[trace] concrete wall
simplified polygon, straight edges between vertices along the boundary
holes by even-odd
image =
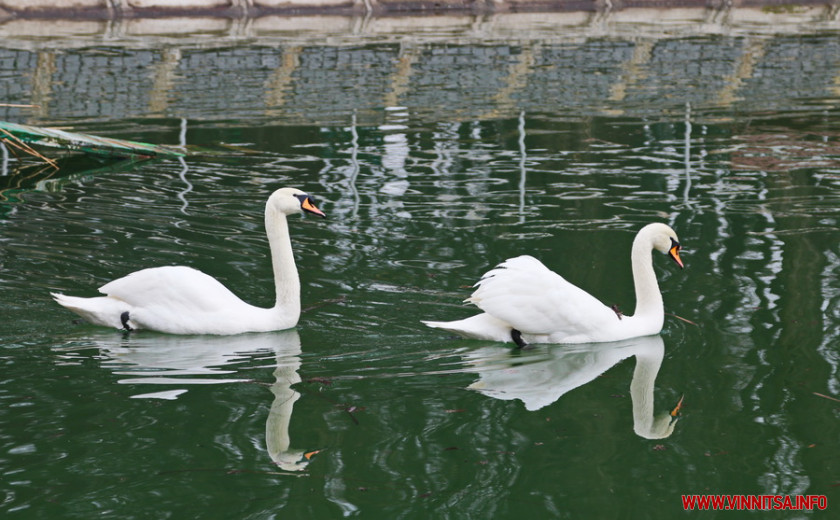
[[[167,11],[167,16],[63,16],[13,13],[0,21],[0,100],[0,119],[41,124],[65,121],[122,119],[134,117],[225,118],[274,119],[303,124],[335,124],[336,112],[361,124],[378,124],[383,116],[381,107],[410,106],[433,121],[510,117],[542,108],[532,100],[551,100],[583,111],[606,104],[611,114],[649,110],[653,118],[668,110],[682,111],[687,101],[694,106],[717,106],[737,110],[773,110],[767,99],[780,99],[780,106],[791,107],[802,100],[835,98],[840,82],[840,8],[822,4],[782,7],[724,8],[693,7],[484,13],[458,12],[392,16],[301,13],[226,14]],[[475,96],[495,103],[478,103],[466,98],[440,99],[434,85],[443,83],[463,85],[459,96]],[[66,0],[65,5],[83,6],[105,1],[113,14],[118,0]],[[60,0],[28,0],[26,6],[57,5]],[[243,6],[253,10],[254,0]]]
[[[0,19],[0,45],[16,48],[69,48],[103,44],[139,47],[159,47],[169,45],[231,45],[241,41],[258,39],[262,42],[312,44],[357,45],[367,40],[420,44],[428,42],[500,41],[513,42],[523,39],[547,41],[578,41],[590,38],[631,38],[692,37],[706,35],[805,34],[823,31],[840,31],[840,6],[821,2],[817,4],[788,5],[782,8],[767,6],[734,8],[726,7],[623,8],[600,11],[591,9],[536,12],[532,11],[480,14],[454,11],[432,15],[424,13],[404,13],[399,16],[372,16],[368,13],[263,13],[259,16],[219,16],[217,12],[201,14],[195,11],[171,12],[166,16],[129,16],[125,17],[69,16],[80,11],[51,12],[52,16],[16,13]],[[62,0],[28,0],[27,7],[44,4],[60,5]],[[69,5],[128,0],[63,0]],[[0,4],[18,4],[19,0],[0,0]]]
[[[679,7],[722,8],[762,6],[782,12],[794,5],[826,5],[834,3],[838,0],[606,0],[24,0],[0,0],[0,17],[20,17],[109,18],[184,15],[210,15],[228,17],[257,17],[269,14],[288,13],[377,14],[395,15],[410,13],[473,12],[471,13],[574,11],[612,11],[631,8],[658,8]]]
[[[468,121],[503,118],[543,110],[547,104],[568,107],[572,112],[658,118],[670,112],[681,114],[688,102],[694,107],[717,107],[723,111],[770,112],[836,98],[840,85],[840,43],[837,10],[822,7],[775,15],[755,8],[722,12],[703,9],[630,9],[604,15],[586,12],[505,14],[488,16],[446,15],[426,17],[268,16],[246,21],[218,17],[196,18],[97,20],[20,20],[0,25],[0,100],[0,119],[38,124],[95,121],[100,130],[104,121],[131,118],[183,118],[217,124],[229,118],[311,125],[380,125],[388,115],[381,107],[411,107],[412,117],[430,121]],[[437,85],[460,85],[443,96]]]

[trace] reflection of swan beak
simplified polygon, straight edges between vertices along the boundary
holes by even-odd
[[[675,240],[671,237],[672,246],[669,251],[669,256],[681,267],[679,268],[684,268],[684,265],[680,258],[679,253],[681,249],[681,245]]]
[[[292,472],[299,472],[306,469],[313,456],[321,452],[323,450],[317,450],[306,452],[294,451],[288,451],[274,454],[272,457],[274,461],[282,470]]]
[[[679,400],[678,402],[670,413],[672,423],[676,421],[679,417],[679,413],[683,403],[684,395],[682,395]]]
[[[303,459],[302,457],[301,462],[308,461],[315,455],[321,452],[323,450],[313,450],[315,451],[305,452],[303,455]]]

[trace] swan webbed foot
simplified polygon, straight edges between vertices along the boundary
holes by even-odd
[[[512,329],[510,334],[513,341],[517,346],[517,348],[521,349],[527,347],[528,344],[523,340],[522,335],[520,331],[516,329]]]
[[[129,311],[125,311],[120,315],[120,319],[123,326],[123,331],[124,329],[126,332],[130,332],[134,330],[133,329],[128,323],[130,318],[129,315]]]

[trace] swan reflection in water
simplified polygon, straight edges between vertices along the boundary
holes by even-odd
[[[112,369],[116,375],[129,376],[118,381],[122,384],[153,384],[173,386],[251,382],[252,378],[237,376],[237,365],[248,363],[263,354],[273,352],[275,360],[274,381],[269,388],[274,396],[266,423],[266,448],[271,459],[284,471],[300,471],[305,469],[312,453],[290,449],[289,428],[294,404],[301,395],[291,387],[300,382],[301,344],[297,329],[276,332],[243,334],[232,336],[183,336],[152,334],[134,334],[124,337],[113,334],[94,335],[92,342],[108,360],[103,361],[103,366]],[[186,391],[184,387],[157,392],[137,394],[131,398],[175,399]]]
[[[630,339],[612,343],[542,346],[526,351],[513,351],[508,347],[496,346],[480,348],[462,355],[468,363],[474,366],[480,378],[468,387],[490,397],[505,400],[520,399],[529,411],[538,410],[554,402],[568,392],[593,380],[621,361],[632,356],[637,359],[630,387],[635,434],[647,439],[663,439],[673,434],[680,404],[672,411],[654,415],[654,383],[664,357],[664,344],[661,336],[655,335]]]

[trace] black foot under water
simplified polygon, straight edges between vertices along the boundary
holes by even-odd
[[[126,311],[121,314],[120,319],[122,324],[125,331],[129,332],[133,330],[128,323],[130,318],[129,317],[129,313],[130,312]]]
[[[517,346],[519,348],[523,348],[527,346],[527,344],[522,338],[521,332],[516,329],[511,329],[511,337],[513,341]]]

